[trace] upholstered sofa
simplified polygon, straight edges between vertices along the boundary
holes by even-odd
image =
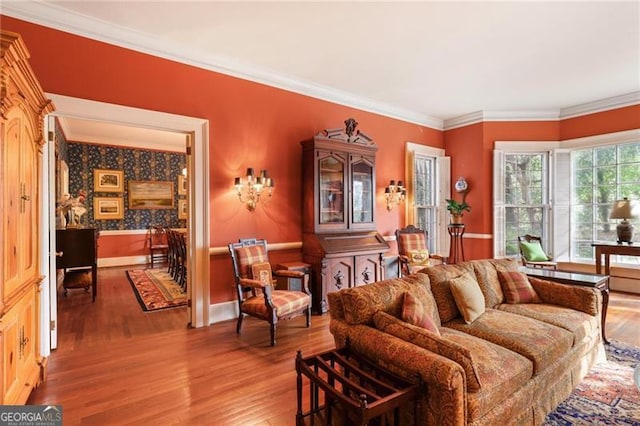
[[[420,378],[423,385],[417,413],[417,424],[452,425],[541,424],[549,412],[568,396],[594,363],[605,358],[600,329],[601,294],[596,290],[530,278],[518,272],[518,264],[512,260],[482,260],[428,267],[417,273],[398,279],[391,279],[328,294],[330,313],[330,328],[338,348],[346,345],[394,373],[416,381]],[[467,287],[479,287],[484,307],[467,319],[467,308],[457,295],[460,279],[477,282]],[[509,286],[508,277],[515,277],[525,288]],[[412,417],[413,410],[408,410],[402,415]]]

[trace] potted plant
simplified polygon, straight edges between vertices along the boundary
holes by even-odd
[[[447,209],[451,215],[451,224],[458,224],[462,223],[462,217],[464,211],[470,212],[471,208],[465,201],[459,202],[453,199],[446,199],[447,205]]]

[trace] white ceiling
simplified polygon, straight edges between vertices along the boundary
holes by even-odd
[[[5,14],[172,59],[386,115],[441,128],[463,116],[481,111],[538,119],[556,119],[577,112],[583,104],[599,105],[596,101],[615,98],[614,104],[640,102],[640,1],[571,1],[363,2],[318,2],[120,1],[71,1],[15,2],[4,0],[0,7]]]

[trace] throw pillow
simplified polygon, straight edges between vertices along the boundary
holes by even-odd
[[[419,299],[409,292],[405,292],[404,294],[402,310],[401,316],[402,320],[416,326],[421,327],[440,336],[440,332],[432,317],[432,314]]]
[[[479,285],[471,273],[466,273],[449,281],[450,288],[457,306],[467,324],[471,323],[485,312],[485,300]]]
[[[526,260],[533,262],[543,262],[549,260],[547,256],[543,250],[539,242],[531,242],[521,241],[520,245],[522,253]]]
[[[540,303],[541,301],[528,279],[526,274],[519,272],[498,271],[498,276],[505,296],[506,302],[510,304],[527,303]]]
[[[410,264],[415,265],[420,265],[429,266],[430,261],[429,256],[429,251],[425,249],[421,250],[408,250],[407,255]]]
[[[265,285],[272,285],[272,281],[271,268],[270,263],[266,262],[259,262],[261,263],[256,263],[251,266],[252,272],[252,278],[259,281]]]

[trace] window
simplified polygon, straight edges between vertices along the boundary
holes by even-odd
[[[604,146],[574,150],[572,154],[572,234],[571,243],[572,257],[579,260],[594,259],[594,254],[591,245],[592,241],[617,241],[616,230],[617,220],[609,218],[614,201],[625,197],[635,200],[640,199],[640,142]],[[629,221],[639,227],[639,221],[635,218]],[[625,258],[618,260],[624,262]]]
[[[640,200],[640,129],[556,142],[504,142],[496,141],[494,153],[494,257],[514,256],[518,255],[517,236],[528,233],[541,235],[547,251],[555,260],[593,263],[594,258],[593,241],[616,241],[616,226],[619,220],[608,219],[614,201],[626,197],[633,200]],[[640,259],[636,257],[617,257],[617,263],[638,264]],[[629,221],[640,229],[639,217]]]
[[[430,251],[435,251],[435,246],[434,239],[437,235],[437,209],[435,179],[436,166],[434,157],[428,157],[416,154],[414,162],[413,184],[414,214],[414,225],[419,228],[428,231],[428,246]]]
[[[529,234],[542,237],[543,244],[547,245],[549,241],[549,223],[548,184],[548,153],[536,153],[534,154],[505,154],[504,159],[504,196],[505,204],[504,208],[505,222],[505,256],[519,256],[518,236]]]
[[[448,243],[446,227],[446,212],[445,199],[449,197],[450,176],[449,157],[444,157],[444,150],[411,143],[407,143],[407,162],[408,168],[406,172],[407,191],[406,210],[406,224],[411,224],[427,231],[429,250],[434,253],[448,253]]]

